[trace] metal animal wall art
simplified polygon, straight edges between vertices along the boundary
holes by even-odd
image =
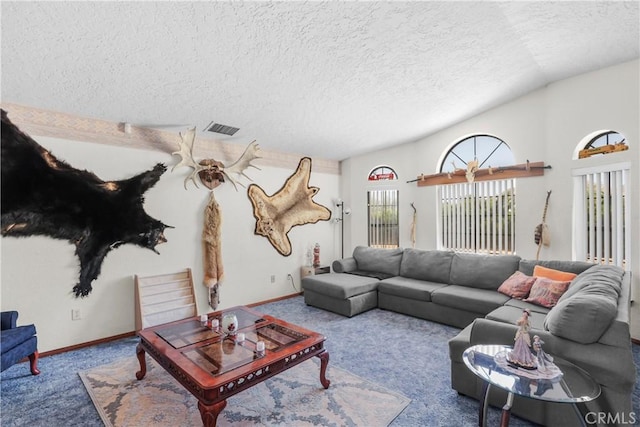
[[[21,237],[39,235],[66,240],[75,245],[75,252],[80,262],[79,282],[72,288],[76,297],[88,295],[92,290],[92,282],[99,276],[104,259],[110,251],[124,244],[133,244],[156,251],[155,246],[166,241],[164,231],[168,226],[148,215],[143,209],[144,193],[156,184],[167,168],[162,164],[156,164],[154,168],[128,179],[115,181],[104,181],[91,172],[77,169],[58,159],[12,123],[8,118],[6,112],[2,109],[1,146],[1,236]]]
[[[208,301],[211,308],[216,309],[219,303],[219,288],[224,278],[224,270],[221,249],[221,237],[222,215],[221,209],[214,196],[213,190],[225,181],[225,177],[238,190],[238,185],[243,186],[243,184],[235,179],[234,175],[251,179],[243,172],[250,167],[260,169],[250,162],[259,158],[259,145],[254,141],[249,144],[242,155],[238,160],[227,167],[221,162],[214,159],[205,159],[198,162],[193,158],[193,149],[196,132],[195,128],[191,128],[184,134],[180,133],[181,139],[179,146],[179,151],[172,153],[181,157],[180,161],[173,167],[172,171],[179,167],[186,166],[194,170],[185,178],[184,185],[186,190],[188,181],[191,180],[197,188],[196,175],[210,192],[208,204],[205,209],[202,237],[203,247],[203,264],[204,270],[203,285],[209,289]]]
[[[291,243],[288,237],[288,233],[292,227],[331,219],[331,210],[313,201],[313,197],[318,193],[319,187],[309,187],[312,162],[310,158],[304,157],[300,161],[294,174],[289,177],[281,189],[270,197],[256,184],[249,185],[248,195],[253,206],[253,214],[256,219],[255,234],[265,236],[275,249],[283,256],[288,256],[292,253]]]

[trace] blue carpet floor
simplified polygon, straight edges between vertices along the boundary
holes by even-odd
[[[349,371],[409,397],[413,402],[393,421],[392,426],[477,426],[478,401],[458,395],[450,386],[449,375],[448,341],[460,331],[456,328],[377,309],[362,314],[350,319],[305,305],[301,296],[260,306],[257,310],[319,332],[327,336],[326,347],[330,354],[330,364]],[[40,359],[41,375],[32,377],[26,363],[13,366],[1,374],[1,401],[0,426],[103,426],[101,421],[77,373],[125,357],[134,357],[138,339],[133,337]],[[489,425],[499,425],[499,410],[491,408],[489,414]],[[640,390],[637,383],[634,395],[634,410],[640,415]],[[511,426],[531,426],[527,422],[512,415]],[[640,367],[640,346],[633,345],[635,365]],[[378,331],[374,335],[367,331]]]

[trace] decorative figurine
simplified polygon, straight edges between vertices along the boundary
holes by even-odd
[[[538,370],[544,372],[548,370],[553,361],[553,357],[545,353],[541,346],[545,343],[543,342],[538,335],[534,335],[534,338],[532,347],[536,353],[536,357],[538,368]]]
[[[313,267],[319,267],[320,265],[320,247],[319,243],[316,243],[313,250]]]
[[[515,342],[513,350],[507,353],[507,361],[511,364],[518,367],[531,370],[536,369],[536,360],[531,350],[531,341],[529,333],[530,326],[528,320],[530,313],[529,309],[524,309],[522,316],[516,323],[519,327],[515,337]]]

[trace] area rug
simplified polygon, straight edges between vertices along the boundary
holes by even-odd
[[[228,399],[226,407],[218,417],[218,426],[388,426],[393,420],[410,402],[409,398],[329,364],[326,377],[332,382],[326,391],[321,385],[319,379],[319,361],[311,359]],[[140,369],[136,357],[130,357],[78,373],[106,427],[181,426],[193,426],[202,425],[196,399],[152,359],[147,358],[147,374],[142,381],[135,380],[135,372]]]

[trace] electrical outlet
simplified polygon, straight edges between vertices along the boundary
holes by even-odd
[[[270,280],[272,284],[275,283],[276,277],[275,275],[271,275]]]
[[[81,314],[79,309],[72,309],[71,314],[72,321],[73,320],[80,320],[81,318]]]

